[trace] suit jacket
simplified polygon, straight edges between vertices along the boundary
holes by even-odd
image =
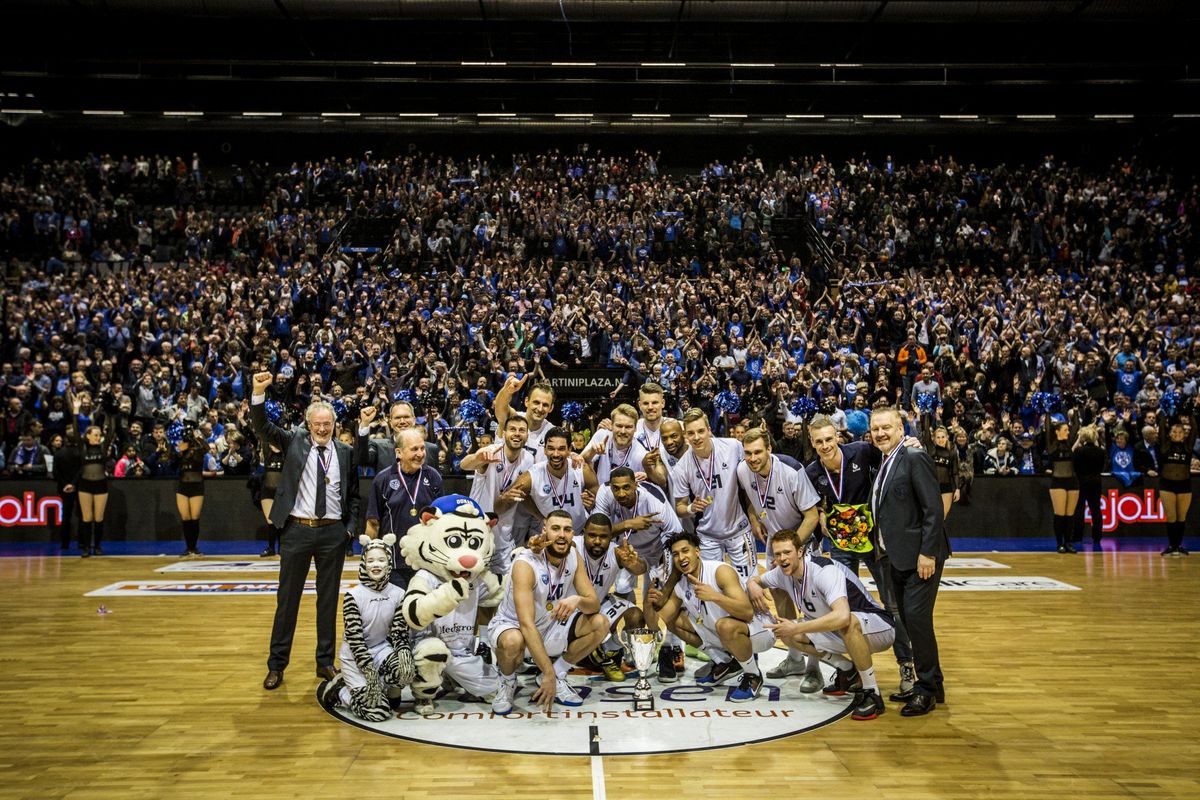
[[[285,527],[294,506],[304,467],[307,462],[312,445],[308,431],[302,428],[286,430],[272,423],[266,416],[265,403],[256,404],[252,403],[250,407],[250,419],[252,427],[261,440],[273,444],[284,453],[284,461],[276,496],[271,513],[271,523],[279,528]],[[354,450],[346,444],[332,440],[339,464],[342,520],[348,533],[356,532],[360,504],[357,471],[354,461]]]
[[[911,570],[916,568],[918,555],[926,555],[943,562],[950,552],[950,546],[945,530],[942,502],[932,460],[926,452],[902,447],[901,452],[896,453],[875,510],[875,524],[892,564],[899,570]]]
[[[395,464],[395,440],[388,438],[371,438],[358,434],[356,427],[354,455],[358,466],[373,468],[377,474]],[[439,448],[437,444],[426,441],[426,464],[436,467]]]

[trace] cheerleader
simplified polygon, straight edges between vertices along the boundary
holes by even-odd
[[[959,499],[958,478],[960,467],[958,450],[951,441],[948,429],[944,426],[932,427],[932,414],[923,414],[921,421],[921,441],[933,461],[942,501],[944,519],[948,514],[953,502]]]
[[[265,550],[259,556],[265,558],[276,555],[280,532],[271,522],[270,516],[279,483],[284,461],[284,453],[273,445],[268,444],[262,454],[264,470],[261,483],[260,506],[266,520],[268,531],[268,544]]]
[[[1077,441],[1072,445],[1075,438],[1076,416],[1073,411],[1067,420],[1054,423],[1048,413],[1045,417],[1043,427],[1046,439],[1046,449],[1050,467],[1047,471],[1051,478],[1049,492],[1053,513],[1053,525],[1058,554],[1070,554],[1077,552],[1073,546],[1073,521],[1080,495],[1080,482],[1075,470],[1074,455],[1081,442]]]
[[[1159,434],[1161,444],[1159,495],[1165,513],[1168,536],[1168,547],[1162,551],[1161,556],[1189,556],[1189,551],[1183,547],[1184,530],[1192,498],[1190,466],[1191,455],[1197,436],[1199,421],[1194,405],[1189,427],[1182,417],[1169,418],[1165,412],[1161,416],[1160,425],[1163,432]]]
[[[186,544],[186,548],[180,557],[199,556],[203,555],[198,551],[199,521],[204,501],[204,464],[207,448],[202,432],[185,424],[182,437],[176,447],[179,476],[176,492],[176,503]]]
[[[103,428],[91,423],[94,418],[90,412],[91,404],[90,397],[85,394],[77,398],[68,391],[68,403],[75,418],[67,428],[68,439],[79,446],[81,467],[76,485],[81,517],[79,536],[81,556],[102,555],[103,526],[108,497],[108,488],[106,466],[113,443],[113,415],[105,414],[105,424]],[[81,426],[83,430],[82,442],[78,441]]]

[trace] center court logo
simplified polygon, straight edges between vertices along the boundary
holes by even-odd
[[[664,687],[654,682],[656,710],[636,712],[632,707],[633,679],[617,684],[573,676],[569,679],[585,700],[579,708],[556,707],[547,714],[536,709],[531,699],[536,678],[522,678],[512,713],[506,716],[493,715],[488,704],[466,704],[447,699],[439,700],[433,713],[422,718],[407,705],[392,719],[379,723],[363,722],[340,707],[330,713],[339,720],[379,734],[412,741],[460,748],[527,754],[532,752],[555,755],[622,755],[655,754],[729,747],[766,741],[802,733],[831,724],[849,713],[851,696],[838,698],[801,694],[798,677],[765,683],[760,698],[748,703],[733,703],[728,699],[733,686],[703,686],[694,684],[693,672],[700,664],[689,659],[687,671],[679,683]],[[760,654],[760,666],[765,673],[785,657],[786,651],[775,649]]]

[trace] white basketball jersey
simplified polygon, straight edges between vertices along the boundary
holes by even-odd
[[[661,429],[649,430],[644,419],[639,417],[635,427],[635,440],[648,452],[660,447],[661,445]],[[662,420],[660,418],[659,424],[660,428]]]
[[[803,579],[799,581],[785,574],[777,566],[760,576],[762,586],[786,591],[797,609],[802,613],[805,619],[817,619],[832,612],[832,602],[846,597],[851,611],[877,614],[890,621],[891,617],[871,596],[857,575],[841,563],[825,557],[806,555]]]
[[[615,554],[617,543],[610,543],[609,547],[603,558],[598,561],[594,560],[587,552],[582,537],[575,537],[574,544],[580,560],[593,586],[598,599],[602,600],[609,594],[621,568]],[[567,594],[576,594],[573,588]]]
[[[695,627],[704,627],[715,635],[717,620],[730,615],[720,605],[714,602],[701,601],[695,594],[694,587],[686,577],[681,576],[674,588],[674,593],[681,599],[683,607]],[[716,577],[718,568],[728,565],[721,561],[702,560],[699,581],[719,590]]]
[[[736,439],[713,437],[711,455],[705,459],[698,458],[690,448],[671,471],[673,498],[712,498],[711,503],[700,515],[693,517],[697,535],[720,540],[743,536],[749,522],[739,502],[736,470],[743,457],[743,447]]]
[[[803,511],[820,503],[820,498],[805,472],[782,462],[777,456],[772,455],[770,471],[766,478],[751,471],[745,460],[737,468],[738,483],[749,499],[754,512],[764,524],[769,536],[781,530],[795,530],[803,518]]]
[[[536,555],[529,551],[518,554],[513,562],[513,569],[520,562],[528,564],[534,571],[533,601],[536,627],[540,630],[548,629],[553,621],[547,606],[574,593],[574,578],[579,562],[578,552],[572,548],[559,567],[552,566],[543,554]],[[513,622],[518,621],[513,592],[511,573],[505,584],[505,594],[495,616]]]
[[[477,471],[472,473],[470,497],[478,503],[485,513],[494,512],[497,498],[514,483],[517,477],[530,469],[534,463],[534,456],[526,451],[522,450],[516,462],[509,462],[502,447],[500,451],[502,461],[497,464],[488,464],[482,473]],[[493,530],[497,540],[512,542],[514,522],[519,504],[514,504],[498,516],[496,525]]]
[[[599,483],[603,484],[607,483],[613,470],[620,467],[627,467],[637,472],[643,469],[642,462],[648,452],[636,438],[632,439],[628,447],[624,449],[619,448],[616,443],[611,431],[598,430],[593,436],[588,446],[592,446],[598,442],[604,441],[603,448],[598,456],[593,460],[592,465]]]
[[[455,609],[445,616],[437,618],[428,626],[415,635],[415,639],[434,637],[441,639],[452,653],[459,655],[466,655],[473,652],[478,605],[481,594],[487,591],[482,575],[471,584],[466,598],[457,605]],[[414,579],[420,579],[433,591],[445,582],[429,571],[421,569],[415,573]]]
[[[530,470],[531,482],[531,497],[544,518],[555,510],[566,510],[570,515],[576,532],[581,532],[589,514],[583,502],[584,475],[582,467],[577,468],[568,463],[565,474],[562,478],[556,478],[550,474],[547,462],[541,461],[533,465]]]
[[[634,531],[629,534],[629,541],[641,557],[652,567],[660,561],[666,539],[683,528],[672,504],[661,499],[643,484],[638,486],[634,507],[628,510],[617,501],[608,485],[601,487],[597,494],[595,512],[607,515],[614,526],[637,516],[659,516],[660,522],[641,531]]]

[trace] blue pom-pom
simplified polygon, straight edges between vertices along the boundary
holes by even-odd
[[[938,405],[938,398],[935,393],[927,392],[918,394],[916,404],[919,412],[923,415],[933,414]]]
[[[1031,398],[1030,405],[1037,414],[1042,415],[1054,413],[1061,408],[1061,398],[1055,394],[1044,392],[1035,392]]]
[[[173,446],[177,446],[183,439],[185,432],[185,426],[182,420],[176,420],[169,425],[166,432],[166,436],[169,443]]]
[[[1167,417],[1175,417],[1180,409],[1181,397],[1179,393],[1175,391],[1165,392],[1161,397],[1160,402],[1160,408]]]
[[[720,410],[728,414],[737,414],[740,408],[740,397],[732,391],[724,390],[716,395],[714,399],[714,406]]]
[[[573,401],[562,404],[561,411],[562,418],[566,422],[577,422],[583,417],[583,407],[581,403]]]
[[[414,391],[410,389],[403,389],[398,391],[395,398],[398,401],[402,401],[410,403],[416,403],[416,395]]]
[[[791,413],[804,419],[809,420],[816,415],[818,408],[817,403],[810,397],[806,395],[800,397],[791,405],[789,409]]]
[[[469,399],[463,401],[458,408],[458,416],[465,422],[469,424],[478,423],[486,417],[487,411],[485,407],[477,401]]]
[[[343,421],[349,414],[349,410],[345,402],[342,399],[338,398],[332,401],[331,404],[334,410],[336,420]]]
[[[269,399],[265,401],[265,412],[268,419],[274,424],[279,424],[283,416],[283,408],[281,404],[274,400]]]

